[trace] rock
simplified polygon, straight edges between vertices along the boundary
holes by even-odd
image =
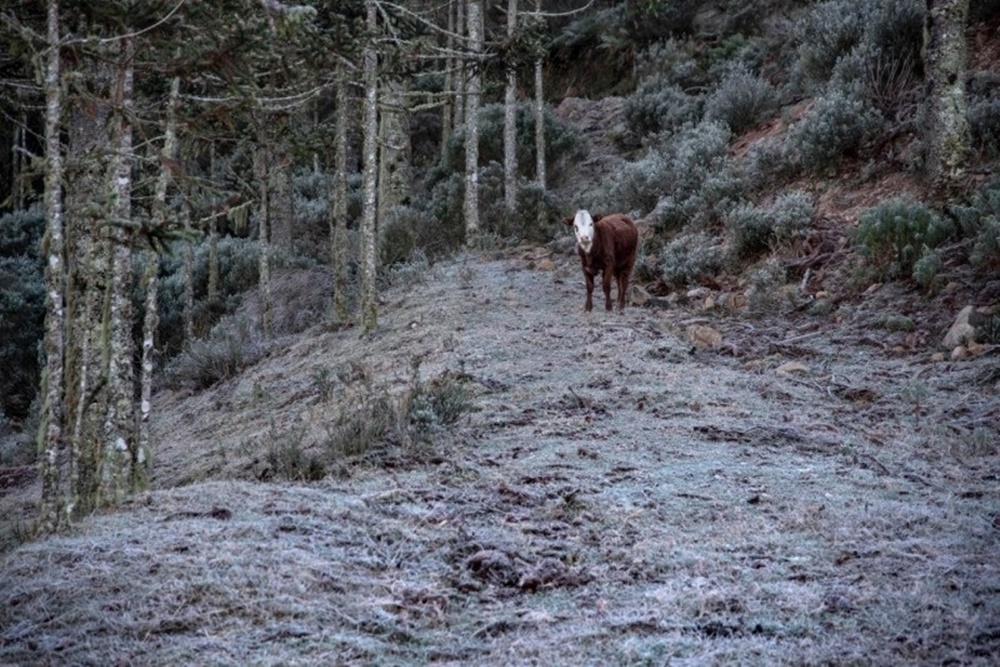
[[[952,361],[959,360],[966,358],[968,354],[966,349],[963,345],[959,345],[952,350],[950,357]]]
[[[636,306],[642,307],[648,304],[651,298],[649,293],[642,286],[635,284],[631,284],[631,303]]]
[[[539,271],[555,271],[555,264],[553,260],[549,258],[544,258],[537,261],[535,265],[535,269]]]
[[[689,325],[686,330],[686,334],[689,340],[699,349],[718,349],[722,344],[722,334],[713,328],[705,325]]]
[[[775,370],[776,373],[782,375],[791,375],[796,373],[803,374],[810,374],[810,369],[804,364],[795,361],[791,361],[780,365]]]
[[[942,346],[946,349],[953,350],[953,357],[954,359],[954,349],[975,339],[975,330],[970,321],[974,311],[974,307],[970,305],[963,308],[959,313],[955,321],[945,336],[942,342]]]

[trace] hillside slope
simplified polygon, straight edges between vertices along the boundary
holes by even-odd
[[[415,664],[625,664],[675,662],[990,664],[1000,652],[997,541],[1000,537],[1000,454],[986,427],[997,422],[995,356],[932,363],[927,345],[907,348],[909,334],[872,330],[872,313],[886,307],[884,290],[844,305],[835,322],[794,313],[775,321],[724,319],[681,308],[586,314],[576,258],[525,248],[499,257],[469,256],[432,267],[387,291],[378,335],[360,341],[355,331],[312,331],[287,339],[247,372],[197,395],[165,394],[157,401],[155,487],[117,512],[85,521],[74,535],[25,544],[0,563],[0,661],[29,664]],[[419,359],[419,384],[460,382],[471,402],[454,425],[430,430],[429,442],[384,443],[329,464],[326,479],[310,484],[279,481],[267,453],[288,449],[321,455],[341,416],[374,395],[400,396],[412,385],[413,359]],[[702,349],[691,341],[713,341],[712,328],[722,343]]]

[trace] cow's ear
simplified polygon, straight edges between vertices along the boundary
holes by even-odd
[[[596,223],[604,217],[602,214],[592,214],[591,219],[592,217],[592,221]]]
[[[562,220],[562,224],[571,227],[574,225],[574,218],[572,217],[567,217]]]

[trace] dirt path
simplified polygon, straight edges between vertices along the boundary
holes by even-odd
[[[1000,652],[1000,494],[995,357],[952,364],[927,362],[928,353],[897,355],[851,322],[719,320],[680,310],[631,309],[622,314],[582,313],[583,283],[572,257],[555,257],[554,271],[534,270],[541,253],[526,251],[498,259],[470,258],[440,265],[389,291],[377,336],[360,342],[354,332],[312,332],[292,340],[245,375],[197,396],[161,396],[157,487],[124,511],[87,522],[78,536],[27,545],[0,564],[0,662],[79,664],[452,664],[994,664]],[[416,356],[423,379],[463,376],[472,392],[474,410],[418,458],[404,452],[347,466],[321,482],[305,485],[254,482],[267,441],[295,429],[304,449],[319,447],[336,401],[319,390],[321,370],[367,365],[369,376],[391,388],[404,386]],[[694,322],[713,325],[725,336],[719,351],[695,350],[683,333]]]

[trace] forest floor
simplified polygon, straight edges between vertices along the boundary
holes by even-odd
[[[781,307],[765,318],[726,317],[696,304],[585,314],[579,261],[568,252],[522,248],[489,256],[470,255],[398,276],[385,294],[378,333],[360,340],[356,330],[312,330],[283,340],[257,365],[200,393],[164,392],[157,398],[155,486],[118,511],[86,519],[69,535],[26,543],[0,560],[0,663],[25,665],[474,664],[478,665],[787,664],[995,664],[1000,652],[1000,389],[995,350],[957,362],[933,356],[948,321],[923,321],[902,290],[888,285],[840,302],[834,313],[818,317]],[[414,387],[456,389],[452,423],[339,459],[316,483],[278,481],[275,465],[291,454],[323,456],[352,410],[411,395]],[[916,320],[913,332],[882,325],[893,315]]]

